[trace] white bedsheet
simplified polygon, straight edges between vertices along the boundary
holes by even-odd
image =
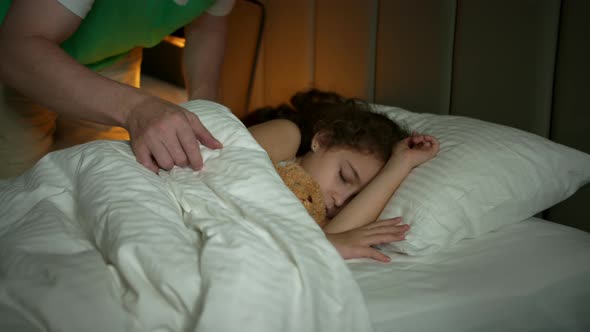
[[[534,218],[509,226],[475,239],[464,240],[447,251],[423,257],[393,256],[390,264],[377,264],[360,260],[351,261],[349,265],[365,296],[375,331],[402,331],[407,332],[430,331],[491,331],[590,331],[590,234],[579,230]]]
[[[266,155],[236,118],[218,104],[191,101],[184,106],[195,112],[225,147],[218,151],[203,150],[205,165],[201,172],[177,168],[157,176],[137,164],[127,142],[99,141],[50,154],[24,175],[9,181],[0,181],[0,331],[370,331],[371,325],[362,295],[349,270],[297,199],[282,183]]]

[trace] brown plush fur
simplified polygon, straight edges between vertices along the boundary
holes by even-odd
[[[284,166],[275,165],[276,170],[284,182],[302,203],[314,220],[322,227],[328,222],[322,194],[319,186],[314,180],[301,166],[296,163],[289,163]]]

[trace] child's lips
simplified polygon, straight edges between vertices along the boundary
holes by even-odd
[[[334,214],[332,210],[327,207],[326,208],[326,216],[328,219],[332,219],[334,216]]]

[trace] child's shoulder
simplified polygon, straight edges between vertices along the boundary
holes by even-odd
[[[255,125],[248,128],[250,132],[255,139],[266,151],[273,162],[285,160],[289,160],[295,157],[301,141],[301,133],[298,126],[292,121],[284,119],[277,119]]]

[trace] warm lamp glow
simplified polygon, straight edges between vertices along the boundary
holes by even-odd
[[[184,48],[185,46],[186,39],[184,38],[168,35],[163,40],[179,48]]]

